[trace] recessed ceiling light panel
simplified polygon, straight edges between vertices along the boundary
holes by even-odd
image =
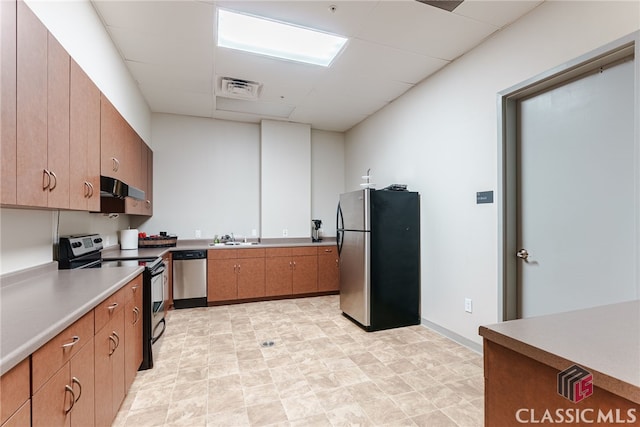
[[[345,45],[347,38],[311,29],[253,16],[233,12],[218,8],[218,46],[295,61],[324,66],[329,66],[333,60]]]

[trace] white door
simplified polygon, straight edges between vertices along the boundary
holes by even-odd
[[[520,261],[518,265],[518,317],[528,317],[595,306],[637,298],[636,273],[636,201],[637,197],[636,154],[634,148],[634,61],[630,60],[518,102],[518,245]]]

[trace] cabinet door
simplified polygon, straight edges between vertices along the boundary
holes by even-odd
[[[101,129],[101,169],[101,175],[122,179],[122,165],[124,153],[123,147],[125,134],[124,127],[125,123],[123,119],[115,108],[103,94],[101,96],[101,119],[100,123]]]
[[[317,275],[318,266],[317,255],[311,256],[297,256],[292,258],[293,266],[293,279],[292,283],[293,291],[292,289],[293,294],[301,294],[317,292],[318,289],[317,282],[318,273]]]
[[[47,167],[47,47],[48,33],[44,26],[24,2],[20,1],[17,5],[17,100],[16,104],[17,124],[16,134],[17,142],[17,204],[25,206],[46,207],[48,202],[48,191],[42,188],[47,184],[48,178],[44,172]]]
[[[337,255],[337,250],[334,246],[329,248],[319,248],[318,257],[318,291],[322,292],[329,291],[339,291],[339,259]]]
[[[145,145],[147,153],[147,184],[145,209],[145,215],[152,216],[153,214],[153,152],[149,147]]]
[[[237,266],[237,259],[210,259],[208,262],[208,301],[221,301],[234,300],[238,298],[237,285],[237,276],[236,272]]]
[[[71,60],[70,71],[70,123],[70,169],[70,209],[100,211],[100,91],[75,61]]]
[[[48,207],[69,209],[69,98],[70,58],[68,54],[56,39],[49,32],[47,50],[47,143],[47,168],[51,175],[48,190]]]
[[[46,427],[71,426],[71,420],[70,410],[74,401],[73,394],[65,388],[70,386],[70,368],[67,362],[62,368],[58,370],[54,376],[47,381],[41,389],[32,396],[32,426],[37,427],[41,426]]]
[[[95,409],[94,370],[94,347],[93,336],[90,341],[70,360],[70,372],[71,376],[68,383],[73,389],[75,396],[75,402],[71,411],[71,426],[83,427],[85,426],[90,427],[96,424],[94,419]]]
[[[266,293],[265,284],[265,257],[260,258],[245,258],[237,260],[237,273],[238,285],[237,298],[242,299],[264,297]]]
[[[2,163],[0,170],[0,203],[14,205],[17,201],[17,193],[16,180],[17,176],[16,153],[16,44],[16,0],[2,0],[0,4],[0,60],[0,92],[2,96],[2,102],[0,102],[0,156]]]
[[[8,419],[29,399],[30,393],[30,366],[28,357],[6,373],[0,377],[0,424],[2,424]]]
[[[292,266],[293,266],[291,257],[266,257],[266,296],[271,296],[292,295]]]
[[[31,426],[31,400],[29,400],[23,404],[6,422],[2,424],[2,427],[18,427]]]
[[[125,378],[125,389],[128,390],[131,386],[136,376],[136,374],[142,362],[142,292],[137,292],[134,297],[128,301],[125,306]]]
[[[110,426],[124,398],[124,336],[123,332],[124,320],[124,310],[119,309],[109,321],[95,336],[95,364],[95,420],[97,426]]]
[[[172,260],[172,256],[170,252],[163,256],[163,261],[165,264],[165,270],[164,274],[165,288],[168,290],[165,293],[165,317],[170,306],[173,305],[173,287],[172,282],[173,274],[172,267],[173,269]]]

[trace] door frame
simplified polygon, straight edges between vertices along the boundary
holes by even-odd
[[[616,62],[628,56],[634,55],[634,122],[635,167],[636,189],[640,187],[640,30],[630,34],[504,90],[497,93],[498,123],[498,176],[497,197],[498,223],[498,321],[503,321],[517,319],[521,311],[518,295],[516,247],[518,234],[517,213],[517,134],[517,104],[519,100],[541,91],[565,84],[590,72],[594,72],[602,67]],[[635,203],[636,220],[636,255],[640,253],[640,214],[639,197]],[[636,281],[640,274],[640,260],[636,265]],[[640,287],[637,283],[639,293]]]

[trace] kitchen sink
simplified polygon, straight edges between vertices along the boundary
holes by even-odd
[[[230,242],[220,243],[209,243],[209,247],[220,246],[250,246],[257,245],[260,243],[258,242],[238,242],[228,241]]]

